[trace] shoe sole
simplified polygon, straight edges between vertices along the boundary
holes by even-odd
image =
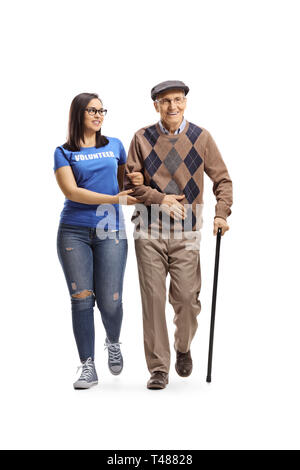
[[[162,385],[157,384],[156,386],[155,384],[148,386],[147,384],[147,389],[154,390],[158,390],[165,389],[166,387],[166,385],[160,386]]]
[[[73,388],[76,390],[82,390],[91,388],[93,386],[98,384],[98,381],[96,381],[89,384],[79,384],[77,385],[73,384]]]
[[[115,376],[120,375],[123,369],[122,369],[118,372],[114,372],[110,370],[111,374]]]
[[[166,388],[166,386],[169,382],[168,378],[166,382],[166,383],[162,385],[163,384],[157,384],[159,383],[155,384],[156,383],[149,385],[147,383],[147,388],[150,389],[157,390]]]

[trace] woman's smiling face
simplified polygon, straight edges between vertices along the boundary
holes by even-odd
[[[88,103],[88,104],[85,111],[84,118],[84,125],[85,131],[91,132],[91,131],[95,132],[99,131],[102,125],[104,119],[104,115],[102,115],[98,112],[95,113],[97,114],[89,114],[88,110],[93,111],[99,111],[103,109],[103,107],[102,103],[99,99],[95,98]]]

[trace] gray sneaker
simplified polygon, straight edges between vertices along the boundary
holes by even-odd
[[[114,375],[119,375],[121,372],[123,368],[123,358],[121,353],[120,346],[121,343],[117,342],[115,343],[111,343],[106,337],[105,344],[105,349],[108,349],[108,365],[110,372]]]
[[[92,386],[98,384],[98,379],[96,371],[94,362],[90,356],[86,361],[82,363],[82,365],[78,367],[77,372],[81,368],[83,369],[79,378],[73,385],[74,389],[88,389]]]

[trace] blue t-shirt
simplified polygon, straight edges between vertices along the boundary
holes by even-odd
[[[120,139],[108,137],[109,143],[105,146],[97,148],[95,147],[82,148],[78,151],[71,151],[67,150],[61,146],[57,147],[54,154],[54,171],[63,166],[71,166],[78,187],[86,189],[103,194],[116,195],[119,191],[117,176],[118,165],[126,164],[126,153]],[[104,230],[124,230],[124,220],[122,210],[119,204],[106,204],[96,205],[79,203],[66,199],[63,210],[61,214],[60,221],[67,224],[80,226],[97,227]]]

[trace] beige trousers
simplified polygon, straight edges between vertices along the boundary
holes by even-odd
[[[150,372],[158,371],[169,372],[170,364],[170,348],[165,314],[166,298],[166,276],[170,273],[169,301],[173,306],[175,314],[173,322],[176,326],[175,335],[175,349],[181,352],[187,352],[190,348],[191,342],[197,329],[197,316],[200,312],[201,306],[198,297],[200,292],[201,282],[199,247],[199,241],[193,243],[185,237],[181,240],[176,240],[172,234],[170,239],[163,239],[160,235],[160,239],[135,239],[135,246],[138,268],[142,303],[143,315],[144,347],[147,365]]]

